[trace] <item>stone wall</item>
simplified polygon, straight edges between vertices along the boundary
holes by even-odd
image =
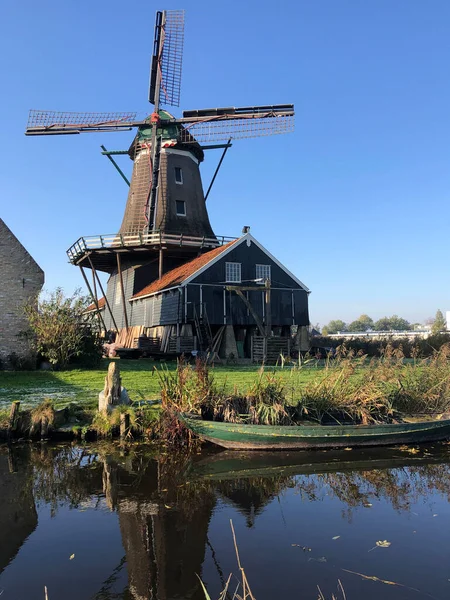
[[[23,310],[24,304],[39,293],[44,283],[44,272],[1,219],[0,220],[0,354],[1,368],[14,368],[14,355],[20,360],[27,359],[31,355],[28,343],[19,336],[20,332],[27,330],[28,326]]]

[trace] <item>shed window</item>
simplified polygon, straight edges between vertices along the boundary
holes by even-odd
[[[176,203],[176,212],[177,216],[186,216],[186,206],[185,201],[179,200],[177,200]]]
[[[226,270],[226,282],[230,282],[241,283],[241,263],[231,262],[225,262]]]
[[[174,167],[175,175],[175,180],[176,184],[182,185],[183,183],[183,176],[182,169],[179,167]]]
[[[269,265],[257,264],[256,267],[256,283],[260,284],[264,284],[267,278],[269,281],[271,278],[271,266]]]

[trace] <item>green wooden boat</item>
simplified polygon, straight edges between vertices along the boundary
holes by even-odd
[[[186,415],[179,415],[186,426],[201,439],[225,448],[242,450],[309,449],[375,446],[383,446],[438,441],[450,438],[450,419],[424,422],[368,425],[320,425],[274,426],[238,424],[212,421],[208,421]]]

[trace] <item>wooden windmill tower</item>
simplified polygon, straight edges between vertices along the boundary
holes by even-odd
[[[127,154],[134,162],[128,197],[121,226],[117,233],[79,238],[68,250],[69,261],[80,268],[90,291],[98,305],[97,284],[103,290],[97,271],[103,271],[118,278],[124,313],[123,326],[128,327],[126,295],[131,296],[141,287],[161,277],[168,271],[207,251],[226,243],[229,239],[215,235],[210,225],[199,168],[207,149],[223,148],[223,152],[219,167],[232,139],[247,138],[293,131],[294,111],[293,105],[285,105],[204,109],[184,111],[182,118],[175,117],[162,107],[179,105],[180,96],[184,26],[184,11],[159,11],[156,15],[155,33],[150,77],[149,100],[154,106],[153,112],[142,120],[138,120],[135,113],[67,113],[36,110],[31,110],[25,135],[62,135],[92,132],[111,132],[137,130],[129,150],[109,152],[102,150],[116,165],[113,154]],[[92,269],[92,288],[83,268]],[[108,286],[117,284],[111,276]]]

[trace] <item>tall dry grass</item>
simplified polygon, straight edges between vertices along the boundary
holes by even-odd
[[[198,360],[194,367],[180,360],[176,372],[165,370],[158,372],[161,388],[163,415],[169,416],[173,427],[178,413],[185,412],[201,414],[204,419],[238,423],[246,423],[266,425],[284,425],[300,423],[306,420],[319,423],[334,422],[371,423],[388,422],[401,417],[400,413],[417,414],[434,414],[450,412],[450,345],[448,344],[435,351],[431,358],[406,360],[401,349],[388,345],[380,358],[369,359],[366,355],[349,351],[344,347],[339,348],[334,359],[328,359],[322,369],[318,369],[316,376],[305,383],[302,373],[303,365],[293,366],[289,378],[277,371],[268,371],[261,367],[254,381],[246,390],[230,394],[216,386],[213,376],[207,365]]]

